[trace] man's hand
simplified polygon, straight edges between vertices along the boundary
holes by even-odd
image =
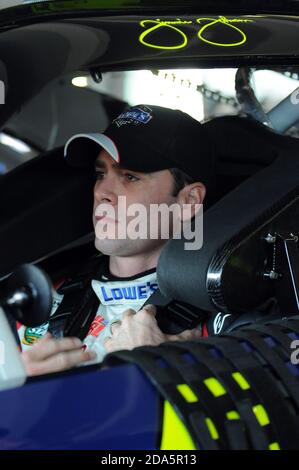
[[[153,305],[148,305],[136,313],[133,309],[128,309],[124,314],[122,321],[112,324],[111,328],[112,336],[104,341],[104,347],[108,353],[119,350],[132,349],[139,346],[143,346],[147,345],[156,346],[166,341],[184,341],[193,340],[202,336],[199,330],[187,330],[177,335],[165,335],[159,328],[155,317],[156,313],[156,307]]]
[[[82,350],[83,344],[79,338],[63,338],[58,340],[54,339],[48,332],[44,337],[35,344],[30,350],[23,352],[21,356],[28,376],[32,376],[50,373],[57,372],[69,369],[90,360],[95,358],[95,353],[92,351],[86,351]]]

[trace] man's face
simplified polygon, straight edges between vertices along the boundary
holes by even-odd
[[[141,204],[146,211],[146,216],[142,218],[141,225],[150,226],[150,205],[155,204],[173,204],[177,199],[172,196],[173,184],[173,178],[168,169],[151,173],[142,173],[131,171],[121,167],[113,159],[108,152],[102,149],[95,163],[97,178],[94,189],[93,222],[96,236],[95,245],[98,250],[105,254],[115,256],[130,256],[145,253],[149,253],[163,245],[167,241],[160,239],[151,239],[147,234],[147,239],[131,239],[130,230],[126,230],[132,226],[132,221],[136,216],[124,214],[123,206],[120,200],[125,201],[126,210],[136,204]],[[104,216],[107,207],[113,210],[114,215],[110,216],[110,210],[108,215]],[[126,234],[125,238],[117,235],[125,230]]]

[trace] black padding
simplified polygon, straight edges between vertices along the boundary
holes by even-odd
[[[280,152],[288,151],[299,146],[297,140],[289,136],[283,136],[274,132],[259,122],[249,118],[241,118],[238,116],[223,116],[207,121],[204,125],[206,130],[209,134],[214,143],[217,159],[213,191],[210,191],[205,200],[205,208],[209,207],[248,178],[275,161]]]
[[[64,162],[63,153],[61,149],[46,154],[17,168],[0,179],[0,198],[1,202],[0,215],[1,224],[0,231],[0,277],[8,273],[21,263],[36,261],[60,249],[83,236],[93,231],[92,218],[93,196],[93,182],[94,176],[92,171],[84,171],[71,168]]]
[[[139,366],[159,392],[164,400],[169,401],[175,411],[185,424],[197,448],[204,449],[247,449],[266,450],[278,447],[285,450],[299,449],[299,409],[297,405],[299,396],[299,365],[293,364],[294,370],[290,370],[289,364],[278,359],[279,367],[276,368],[277,355],[262,338],[261,332],[251,327],[232,334],[193,341],[164,343],[157,347],[143,347],[128,351],[120,351],[110,354],[105,358],[104,366],[113,366],[129,362]],[[299,325],[299,316],[287,321],[271,322],[263,328],[263,336],[271,336],[273,329],[278,330],[287,338]],[[253,347],[245,347],[243,338],[247,336],[248,330]],[[214,433],[208,433],[207,418],[214,424]],[[182,386],[189,391],[189,399],[182,391]],[[264,356],[263,362],[259,353]]]
[[[272,284],[262,283],[260,278],[256,278],[256,272],[262,269],[266,254],[261,243],[264,227],[279,210],[286,209],[291,202],[295,204],[299,191],[299,142],[295,139],[279,136],[258,124],[258,138],[256,138],[256,124],[237,117],[223,128],[223,134],[219,151],[219,160],[227,158],[230,147],[232,154],[231,160],[235,163],[242,164],[243,159],[247,164],[256,147],[255,157],[251,157],[251,161],[260,160],[261,167],[268,163],[271,164],[246,180],[204,213],[203,248],[199,250],[185,250],[185,238],[170,240],[164,248],[159,259],[157,272],[160,291],[167,297],[186,302],[210,312],[224,311],[233,312],[241,312],[256,308],[273,294],[271,290]],[[291,207],[286,215],[288,224],[287,229],[296,233],[299,222]],[[220,277],[208,285],[207,275],[209,268],[212,273],[220,272]],[[229,264],[227,260],[238,246],[239,251]],[[262,133],[264,133],[263,150],[258,152]],[[234,146],[234,140],[229,139],[233,134],[239,145],[237,152]],[[226,268],[230,270],[229,276],[222,278]],[[259,229],[261,234],[253,236]],[[298,203],[294,210],[299,211]],[[230,128],[230,136],[226,133]],[[221,155],[223,143],[224,149]]]

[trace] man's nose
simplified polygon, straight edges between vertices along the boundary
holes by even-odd
[[[94,190],[94,198],[96,203],[108,202],[113,205],[117,204],[117,200],[119,195],[119,191],[117,183],[113,177],[106,177],[102,180],[100,180],[95,183]]]

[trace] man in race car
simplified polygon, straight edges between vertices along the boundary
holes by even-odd
[[[158,345],[164,341],[196,339],[202,335],[201,327],[178,334],[169,335],[162,332],[156,321],[156,306],[145,303],[157,288],[156,267],[160,253],[167,240],[160,235],[163,230],[163,217],[158,219],[158,236],[153,239],[149,236],[136,238],[126,231],[125,238],[115,234],[115,229],[128,229],[133,216],[117,220],[121,197],[126,202],[126,210],[136,204],[141,204],[147,212],[141,223],[150,222],[150,206],[163,204],[169,207],[175,203],[181,208],[189,206],[189,214],[175,221],[180,224],[194,218],[205,197],[207,189],[213,178],[213,156],[212,145],[202,125],[190,116],[180,111],[149,105],[140,105],[128,109],[115,119],[103,134],[80,134],[71,138],[65,145],[65,158],[70,165],[80,167],[91,165],[95,167],[96,177],[94,192],[93,222],[95,231],[95,247],[101,254],[96,274],[90,279],[90,295],[96,297],[97,305],[91,323],[86,322],[89,318],[88,299],[75,319],[71,319],[67,326],[74,324],[83,312],[83,323],[90,325],[84,335],[66,334],[65,324],[60,324],[58,331],[49,333],[51,322],[30,333],[22,326],[19,331],[23,359],[28,375],[36,375],[63,370],[85,363],[101,362],[106,354],[115,350],[128,349],[143,345]],[[51,319],[55,316],[65,301],[63,291],[58,289],[55,293]],[[174,233],[174,221],[171,222],[170,238]]]

